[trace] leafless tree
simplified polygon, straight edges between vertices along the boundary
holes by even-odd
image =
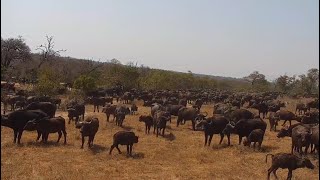
[[[59,50],[54,50],[54,45],[53,36],[46,36],[47,42],[46,44],[42,45],[41,45],[35,50],[39,50],[41,56],[39,65],[37,66],[38,70],[45,62],[49,62],[55,58],[53,57],[60,56],[61,51],[62,52],[63,52],[67,51],[63,49]]]

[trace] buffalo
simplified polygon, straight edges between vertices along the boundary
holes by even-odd
[[[66,134],[65,120],[63,117],[59,116],[60,117],[56,117],[52,118],[46,117],[43,119],[38,121],[34,120],[28,121],[24,127],[24,130],[31,131],[38,130],[36,131],[41,132],[43,138],[42,138],[45,143],[47,142],[49,133],[58,133],[59,135],[57,142],[57,144],[60,140],[63,132],[64,138],[64,144],[66,144],[66,138],[67,132]]]
[[[224,134],[227,134],[234,133],[239,135],[239,144],[240,146],[243,137],[247,137],[248,139],[249,134],[255,129],[260,129],[264,131],[266,130],[267,125],[262,119],[258,118],[256,119],[243,119],[237,122],[236,124],[232,123],[227,124],[225,129],[223,131]]]
[[[80,131],[82,138],[82,143],[81,148],[83,148],[84,143],[85,139],[83,139],[87,136],[89,137],[88,144],[89,147],[91,147],[93,146],[93,142],[95,135],[97,132],[99,128],[99,122],[98,118],[92,117],[86,117],[88,118],[84,121],[77,122],[76,127],[76,128],[80,129]]]
[[[290,180],[291,180],[292,176],[292,171],[296,169],[306,167],[310,169],[314,169],[314,166],[309,159],[305,158],[301,158],[295,155],[287,153],[278,153],[274,155],[272,154],[267,154],[266,157],[266,164],[267,162],[267,157],[270,156],[272,157],[272,164],[270,168],[268,170],[268,175],[267,179],[269,180],[272,171],[277,180],[278,178],[276,172],[278,168],[287,169],[289,170],[287,179]]]
[[[138,143],[138,137],[137,135],[136,137],[134,132],[122,131],[118,131],[120,132],[115,133],[113,137],[113,144],[112,144],[109,152],[110,156],[112,152],[115,147],[116,147],[120,155],[121,153],[121,152],[118,146],[119,145],[127,145],[127,155],[128,153],[131,157],[132,155],[132,151],[133,145],[134,143]]]

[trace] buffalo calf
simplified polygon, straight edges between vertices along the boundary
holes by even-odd
[[[253,146],[255,150],[255,146],[258,141],[259,147],[259,149],[261,149],[261,145],[263,140],[264,134],[265,132],[263,130],[259,129],[257,129],[253,130],[249,135],[248,138],[244,140],[243,144],[246,146],[249,146],[249,148],[252,142],[254,143]]]

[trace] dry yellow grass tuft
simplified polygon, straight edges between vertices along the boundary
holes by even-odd
[[[107,124],[105,113],[93,113],[93,106],[87,106],[87,115],[96,115],[100,121],[100,126],[94,141],[94,147],[90,150],[86,145],[84,149],[80,149],[81,141],[79,130],[75,128],[74,123],[67,124],[67,145],[54,143],[59,135],[55,134],[49,134],[49,142],[46,146],[36,141],[36,132],[24,132],[22,139],[22,145],[13,144],[13,133],[11,129],[1,126],[1,171],[2,179],[125,179],[266,179],[267,171],[272,161],[265,162],[265,157],[267,153],[290,152],[291,138],[278,139],[275,132],[270,132],[268,125],[261,152],[238,144],[238,135],[231,135],[231,146],[227,147],[227,139],[225,138],[222,144],[218,145],[220,136],[214,134],[211,147],[204,147],[204,138],[203,132],[195,132],[191,130],[191,121],[176,128],[176,118],[173,118],[165,132],[165,137],[157,137],[153,134],[146,135],[144,131],[144,124],[137,120],[140,114],[150,114],[150,108],[139,106],[138,115],[128,115],[124,122],[124,129],[134,131],[139,137],[139,143],[133,146],[133,157],[126,157],[126,146],[119,146],[123,154],[119,154],[116,150],[110,155],[108,154],[112,143],[113,134],[122,129],[116,126],[112,121]],[[293,172],[293,179],[319,179],[319,169],[312,170],[308,169],[299,169]],[[286,178],[288,171],[279,169],[277,173],[280,179]],[[202,109],[212,115],[212,105],[205,105]],[[310,154],[311,161],[319,168],[319,160]],[[288,109],[294,111],[294,100],[285,99],[290,102]],[[56,115],[61,115],[67,119],[66,112],[57,111]]]

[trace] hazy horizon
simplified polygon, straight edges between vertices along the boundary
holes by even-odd
[[[130,1],[52,1],[29,0],[31,1],[1,0],[1,37],[5,38],[22,36],[33,52],[41,44],[46,43],[45,35],[54,36],[55,49],[68,49],[60,55],[83,59],[90,59],[103,61],[115,58],[125,64],[131,60],[152,68],[185,72],[189,70],[197,74],[204,74],[229,77],[241,78],[256,70],[265,75],[268,80],[272,80],[281,75],[297,75],[306,73],[309,68],[318,68],[319,64],[319,1],[313,0],[278,0],[261,1],[247,0],[237,1],[233,0],[169,1],[148,1],[144,0]]]

